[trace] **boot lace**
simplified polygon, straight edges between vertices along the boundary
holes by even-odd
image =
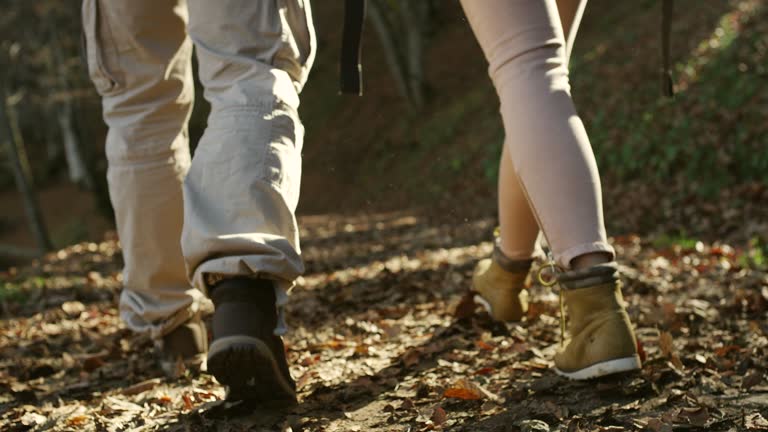
[[[557,274],[565,271],[556,263],[550,251],[547,255],[547,260],[542,266],[538,268],[537,274],[537,278],[540,284],[545,287],[552,287],[559,284]],[[560,344],[562,348],[565,344],[565,338],[566,324],[564,299],[562,286],[559,286],[558,292],[559,304],[560,338]]]

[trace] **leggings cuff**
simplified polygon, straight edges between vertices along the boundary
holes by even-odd
[[[586,243],[577,245],[555,254],[555,256],[560,266],[566,269],[570,269],[570,262],[575,258],[582,255],[590,253],[606,253],[610,255],[611,260],[615,260],[615,251],[613,247],[606,242],[594,242],[592,243]]]

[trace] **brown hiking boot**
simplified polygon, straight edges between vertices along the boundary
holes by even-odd
[[[165,374],[171,378],[177,378],[187,369],[195,371],[199,371],[204,368],[205,356],[208,347],[207,332],[204,322],[196,316],[164,336],[157,345],[159,349],[160,365]]]
[[[473,288],[476,293],[475,302],[483,306],[495,321],[520,321],[528,309],[528,294],[524,287],[533,259],[513,260],[505,256],[496,243],[491,258],[481,260],[476,266],[472,281]]]
[[[220,383],[229,387],[228,399],[245,400],[272,405],[286,406],[296,404],[296,395],[295,384],[290,374],[285,355],[285,350],[281,337],[274,334],[278,321],[274,282],[267,280],[242,277],[221,280],[211,290],[211,297],[215,306],[213,321],[213,340],[208,353],[208,370]]]
[[[637,350],[637,342],[628,316],[624,307],[615,263],[595,266],[587,269],[562,273],[559,277],[564,302],[569,318],[568,328],[570,337],[554,358],[556,373],[572,379],[583,380],[611,374],[639,369],[642,365]]]

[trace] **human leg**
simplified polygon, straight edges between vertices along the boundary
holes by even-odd
[[[502,117],[508,137],[506,141],[520,185],[559,263],[566,269],[574,257],[591,252],[614,253],[606,238],[603,219],[599,176],[586,133],[571,100],[562,30],[554,1],[523,1],[509,2],[493,0],[489,2],[462,2],[467,15],[490,64],[490,73],[500,98]]]
[[[186,8],[184,0],[114,0],[107,2],[84,0],[83,15],[89,73],[102,98],[104,119],[109,128],[106,143],[109,191],[114,210],[125,263],[123,274],[125,288],[121,294],[120,313],[127,326],[135,331],[148,332],[157,340],[210,307],[210,303],[199,290],[191,288],[187,278],[180,245],[183,212],[182,182],[190,163],[186,123],[193,103],[193,85],[191,67],[192,46],[186,35]]]
[[[509,151],[509,146],[504,144],[500,161],[498,188],[498,202],[499,230],[492,258],[479,261],[473,279],[473,286],[478,295],[475,299],[484,306],[495,319],[510,321],[520,320],[527,309],[527,295],[524,289],[525,280],[531,264],[531,259],[541,254],[537,247],[540,233],[538,224],[516,174]],[[559,0],[557,3],[564,34],[568,35],[567,54],[569,56],[586,0]],[[594,253],[577,257],[574,264],[579,266]],[[604,259],[605,254],[597,254],[598,259]]]
[[[613,258],[613,250],[607,242],[603,221],[599,176],[586,133],[570,99],[565,43],[555,1],[502,1],[474,2],[463,0],[462,5],[490,64],[490,74],[501,100],[501,111],[514,168],[520,187],[557,260],[563,268],[571,268],[574,258],[586,255],[606,262]],[[608,273],[603,266],[594,266],[582,271],[570,271],[560,277],[566,306],[571,317],[570,340],[554,359],[558,372],[573,378],[581,379],[638,368],[639,364],[633,332],[623,307],[615,268]]]
[[[306,0],[284,0],[272,2],[189,0],[189,33],[196,46],[201,80],[211,107],[207,128],[198,146],[184,185],[185,210],[182,246],[190,277],[198,288],[209,290],[216,306],[214,318],[214,339],[209,356],[209,370],[223,383],[232,387],[250,387],[255,398],[261,398],[257,387],[273,387],[275,396],[295,397],[291,388],[283,383],[290,381],[279,337],[285,329],[279,313],[275,322],[255,316],[241,316],[241,322],[259,320],[241,327],[224,316],[224,310],[270,314],[285,303],[287,292],[304,269],[300,255],[298,231],[294,212],[298,202],[301,168],[301,151],[304,130],[297,113],[300,92],[313,62],[315,47],[310,7]],[[259,306],[267,298],[272,299],[271,309],[260,311]],[[254,328],[271,324],[268,336]],[[264,370],[272,370],[272,376],[265,376]],[[271,293],[251,292],[265,289]]]

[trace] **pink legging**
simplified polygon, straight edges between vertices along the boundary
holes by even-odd
[[[584,4],[576,0],[562,0],[559,10],[555,0],[461,0],[462,6],[479,43],[489,63],[489,73],[500,99],[500,108],[506,136],[500,167],[499,184],[499,211],[502,251],[512,259],[525,259],[534,255],[540,227],[555,258],[562,267],[570,268],[571,260],[584,254],[601,253],[614,257],[614,251],[607,241],[603,217],[600,180],[594,156],[584,127],[576,112],[571,98],[568,74],[568,55]],[[569,36],[567,49],[561,17]]]

